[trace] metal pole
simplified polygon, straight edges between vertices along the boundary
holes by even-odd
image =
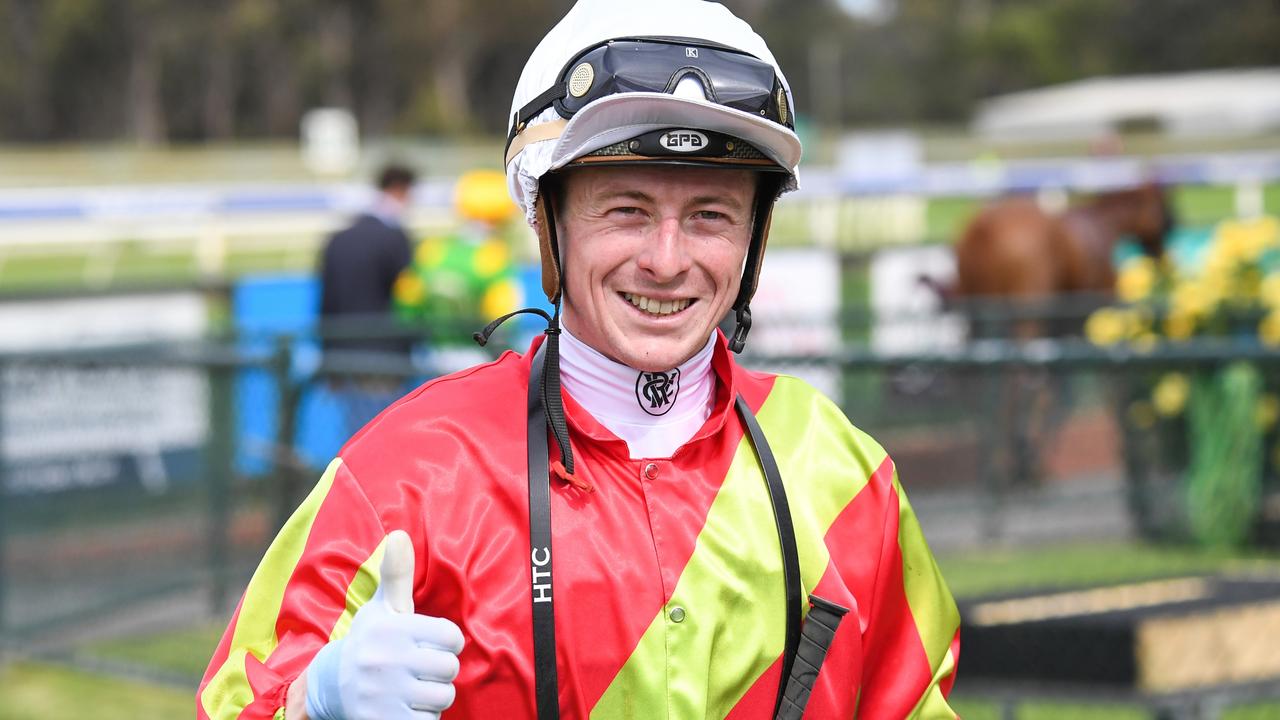
[[[8,570],[6,545],[7,535],[7,509],[9,505],[7,497],[8,492],[7,475],[7,458],[4,451],[5,428],[3,423],[5,402],[5,384],[9,375],[7,363],[0,363],[0,661],[3,659],[7,636],[7,619],[6,610],[8,601],[6,583]]]
[[[205,469],[209,500],[207,544],[210,575],[210,609],[213,614],[221,614],[227,606],[230,589],[230,534],[232,493],[234,412],[232,407],[234,368],[215,364],[209,368],[210,388],[210,438],[206,448]]]
[[[1159,532],[1151,504],[1150,462],[1148,437],[1136,428],[1129,412],[1129,408],[1135,397],[1134,380],[1131,373],[1121,370],[1113,379],[1115,391],[1114,414],[1121,431],[1122,452],[1126,483],[1126,497],[1130,516],[1140,537],[1148,540],[1153,539]]]
[[[1007,385],[1013,380],[1004,376],[1000,367],[993,366],[984,369],[981,374],[986,391],[986,421],[979,423],[981,458],[981,482],[986,494],[986,501],[981,504],[982,532],[985,541],[998,542],[1003,536],[1005,493],[1008,484],[1005,475],[1010,470],[1008,461],[1012,456],[1013,420],[1006,411],[1009,398]]]
[[[290,374],[292,363],[292,337],[285,335],[277,337],[277,344],[273,365],[273,374],[277,391],[277,431],[272,454],[273,476],[276,480],[275,496],[275,528],[277,532],[285,525],[297,504],[300,484],[299,462],[294,447],[294,440],[296,436],[297,416],[302,394],[302,384],[291,381]]]

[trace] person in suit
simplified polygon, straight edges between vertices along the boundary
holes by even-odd
[[[329,237],[323,251],[321,267],[321,322],[327,330],[323,343],[326,350],[363,350],[389,352],[406,352],[408,344],[405,338],[389,338],[351,337],[353,328],[367,328],[369,322],[385,326],[391,318],[392,289],[398,275],[411,262],[411,245],[402,223],[415,178],[413,171],[401,165],[388,165],[379,174],[377,199],[368,211],[359,215],[350,225]]]
[[[320,335],[326,363],[345,370],[355,365],[373,365],[408,358],[412,344],[411,333],[397,325],[392,309],[393,288],[397,277],[411,263],[411,243],[402,223],[416,177],[412,169],[390,163],[379,172],[377,197],[369,210],[357,216],[351,224],[327,238],[321,261]],[[405,380],[402,376],[344,371],[331,375],[329,386],[343,405],[345,432],[348,436],[398,396]]]

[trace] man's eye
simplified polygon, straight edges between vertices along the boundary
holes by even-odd
[[[695,218],[699,220],[714,221],[724,219],[728,216],[720,212],[708,210],[695,212]]]
[[[639,208],[630,206],[622,206],[611,209],[610,213],[619,214],[626,216],[634,216],[638,215],[642,212]]]

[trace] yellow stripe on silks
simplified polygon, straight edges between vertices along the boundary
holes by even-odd
[[[319,510],[331,487],[341,463],[341,459],[334,459],[308,496],[286,523],[272,543],[248,584],[229,646],[234,649],[201,694],[201,703],[210,718],[221,717],[213,710],[230,707],[241,709],[254,699],[244,667],[245,656],[250,653],[262,663],[278,645],[276,624],[286,587],[303,552],[312,526]]]
[[[248,682],[245,666],[247,651],[243,649],[233,649],[201,694],[200,700],[205,713],[213,720],[237,717],[242,709],[254,701],[254,697],[252,689]],[[217,710],[232,711],[219,713]]]
[[[950,706],[943,694],[940,686],[943,680],[956,669],[956,659],[949,647],[941,664],[932,677],[931,684],[928,690],[921,698],[909,716],[909,720],[957,720],[958,716]]]
[[[903,559],[903,575],[905,596],[931,668],[935,669],[932,686],[922,698],[910,717],[931,720],[938,718],[954,719],[956,715],[949,707],[937,684],[954,669],[956,660],[949,649],[960,622],[959,612],[930,551],[918,521],[895,472],[894,484],[899,500],[899,525],[898,540]]]
[[[385,536],[367,560],[361,564],[347,590],[345,608],[332,630],[329,638],[330,642],[344,637],[347,633],[356,611],[374,596],[380,581],[380,566],[385,549],[386,539]]]
[[[748,437],[744,437],[701,529],[692,554],[667,605],[651,622],[631,655],[591,712],[593,718],[677,717],[682,718],[724,717],[782,652],[785,632],[781,553],[765,481]],[[823,536],[837,516],[862,488],[886,454],[868,437],[850,428],[838,409],[810,387],[795,379],[780,376],[757,417],[780,467],[794,523],[804,596],[818,583],[830,560]],[[682,623],[670,621],[670,611],[679,605],[687,614]]]

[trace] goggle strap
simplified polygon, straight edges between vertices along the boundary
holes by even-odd
[[[569,121],[562,119],[557,120],[526,128],[517,134],[509,144],[503,164],[510,164],[519,153],[528,145],[537,142],[559,138]]]
[[[557,83],[533,99],[518,111],[513,119],[512,127],[509,133],[508,143],[523,130],[526,124],[557,100],[565,97],[568,92],[568,83],[566,81]]]

